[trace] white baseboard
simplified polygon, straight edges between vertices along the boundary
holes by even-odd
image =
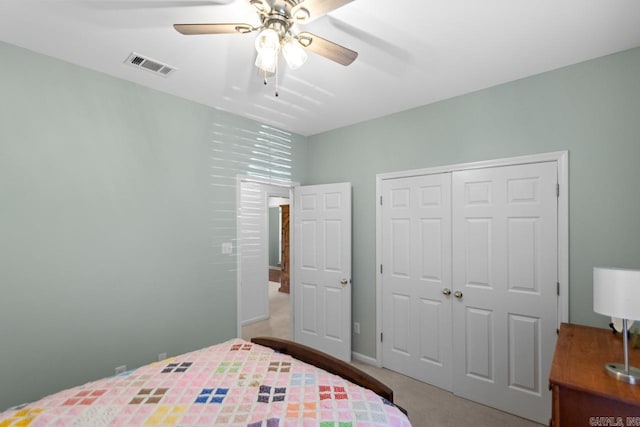
[[[354,360],[377,367],[378,363],[377,359],[356,352],[352,352],[352,360]]]
[[[268,320],[270,316],[266,315],[264,316],[258,316],[258,317],[246,320],[245,321],[240,323],[240,326],[245,326],[261,321]]]

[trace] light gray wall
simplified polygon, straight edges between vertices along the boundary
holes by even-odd
[[[640,77],[640,48],[638,48],[408,111],[308,138],[309,142],[309,181],[315,183],[350,181],[353,185],[353,320],[361,323],[361,334],[353,336],[353,350],[374,358],[376,309],[375,292],[375,176],[379,173],[569,149],[570,190],[570,321],[577,323],[605,327],[606,319],[592,312],[592,267],[598,266],[640,267]]]
[[[0,408],[37,398],[50,392],[111,374],[115,365],[137,366],[155,359],[159,352],[178,354],[235,336],[235,258],[220,255],[220,243],[235,239],[235,174],[247,172],[241,146],[260,124],[11,46],[0,42],[0,330]],[[636,187],[640,181],[640,48],[309,138],[293,135],[293,180],[308,183],[351,181],[353,185],[353,316],[361,325],[361,334],[354,336],[354,351],[375,356],[375,177],[377,173],[567,149],[570,153],[570,317],[573,322],[605,326],[605,319],[591,312],[592,266],[598,265],[640,268],[640,198]]]
[[[231,338],[236,335],[236,256],[221,255],[220,246],[223,241],[235,241],[235,174],[248,172],[250,143],[258,130],[271,131],[263,125],[6,44],[0,43],[0,258],[0,409],[44,396],[48,393],[113,374],[116,366],[126,364],[130,369],[155,360],[161,351],[173,356]],[[306,139],[292,134],[293,179],[302,181],[306,158]]]

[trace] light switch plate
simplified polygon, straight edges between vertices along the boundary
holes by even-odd
[[[222,254],[232,254],[233,252],[233,246],[231,242],[223,242],[222,245]]]

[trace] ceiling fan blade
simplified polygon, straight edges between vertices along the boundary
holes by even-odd
[[[220,23],[218,24],[174,24],[173,27],[182,34],[187,35],[219,34],[237,33],[246,34],[257,29],[248,24],[238,23]]]
[[[354,0],[304,0],[291,9],[291,16],[298,22],[307,22],[322,16],[340,7],[353,1]]]
[[[146,9],[173,8],[207,6],[224,5],[229,4],[232,0],[69,0],[60,2],[94,9],[111,10]]]
[[[346,66],[350,65],[357,57],[358,53],[352,50],[325,39],[307,32],[304,32],[297,35],[298,41],[302,46],[311,51],[326,58],[343,65]]]

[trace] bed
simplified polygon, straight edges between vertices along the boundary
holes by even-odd
[[[12,408],[0,414],[0,427],[29,426],[199,426],[286,427],[292,426],[345,427],[411,426],[404,410],[393,403],[393,391],[369,375],[328,355],[286,340],[271,338],[255,338],[250,342],[237,339],[147,365],[125,373],[52,394],[38,401]]]

